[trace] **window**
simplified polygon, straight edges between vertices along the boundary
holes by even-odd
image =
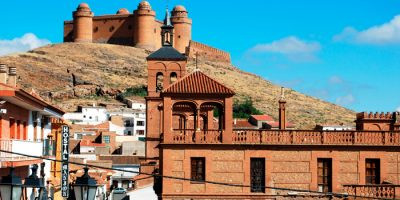
[[[15,139],[16,137],[16,128],[15,119],[11,118],[9,119],[10,133],[11,139]]]
[[[104,143],[109,144],[110,142],[110,136],[103,136],[103,139]]]
[[[191,180],[196,181],[205,181],[205,158],[203,157],[198,157],[196,158],[191,158]]]
[[[137,126],[144,126],[144,121],[137,121]]]
[[[365,173],[366,180],[366,184],[380,184],[380,160],[378,159],[366,159],[365,168],[366,166],[366,175]]]
[[[317,173],[318,179],[318,191],[321,192],[331,192],[332,190],[332,163],[331,159],[318,159],[318,169]]]
[[[78,140],[82,139],[82,134],[77,134],[77,139],[80,139]]]
[[[159,92],[163,90],[163,74],[160,72],[158,72],[156,76],[156,92]]]
[[[177,75],[176,72],[172,72],[170,75],[170,84],[174,83],[177,79]]]
[[[263,158],[251,158],[250,168],[251,184],[251,192],[260,192],[264,193],[265,191],[265,159]]]
[[[127,134],[125,135],[131,136],[132,134],[132,132],[131,131],[127,131]]]
[[[136,130],[136,134],[139,135],[144,135],[144,130]]]

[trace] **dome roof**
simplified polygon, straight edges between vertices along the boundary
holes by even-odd
[[[118,10],[117,14],[130,14],[128,10],[126,8],[122,8]]]
[[[139,9],[151,10],[151,7],[149,2],[144,0],[145,1],[140,2],[138,6],[138,10]]]
[[[89,5],[86,3],[83,3],[79,4],[78,8],[89,8]]]
[[[77,9],[77,10],[86,11],[90,11],[89,5],[86,3],[81,3],[81,5],[80,3]]]
[[[178,5],[174,7],[173,10],[173,11],[180,12],[186,12],[187,11],[185,7],[181,5]]]

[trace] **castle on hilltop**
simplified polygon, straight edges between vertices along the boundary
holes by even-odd
[[[73,14],[73,21],[64,21],[64,42],[84,42],[116,44],[138,47],[153,51],[161,47],[161,27],[164,23],[155,18],[156,14],[147,1],[141,1],[136,9],[131,14],[127,9],[123,8],[117,11],[115,15],[94,16],[94,15],[87,3],[81,3]],[[178,5],[173,8],[170,19],[174,29],[173,45],[180,53],[185,54],[190,58],[194,58],[196,54],[199,56],[208,60],[230,63],[230,54],[226,52],[192,40],[192,20],[188,17],[188,12],[184,6]]]

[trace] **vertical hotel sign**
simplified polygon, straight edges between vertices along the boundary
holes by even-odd
[[[68,185],[69,179],[69,167],[68,163],[69,159],[69,127],[67,126],[62,126],[62,150],[61,154],[62,158],[61,179],[62,177],[61,184],[61,189],[62,197],[69,197],[69,183]]]

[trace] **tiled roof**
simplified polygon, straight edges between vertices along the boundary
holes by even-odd
[[[192,73],[185,76],[180,79],[165,89],[164,88],[163,93],[175,93],[180,94],[184,93],[195,94],[224,94],[233,95],[236,93],[235,92],[227,87],[211,78],[200,71],[197,70]]]
[[[154,52],[147,57],[147,60],[184,60],[188,59],[183,55],[174,48],[169,46],[165,46]]]
[[[276,128],[279,127],[279,122],[274,121],[272,122],[271,122],[266,123],[272,127],[272,128]],[[286,125],[286,127],[290,128],[294,128],[295,127],[293,123],[287,122]]]
[[[233,122],[233,128],[256,128],[258,127],[253,125],[249,122],[248,121],[248,120],[239,119],[235,119]]]
[[[251,117],[252,117],[258,121],[274,121],[274,120],[271,116],[267,115],[251,115]]]

